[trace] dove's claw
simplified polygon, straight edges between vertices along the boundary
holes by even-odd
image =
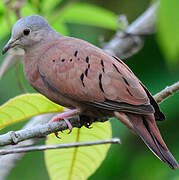
[[[67,125],[69,130],[68,134],[70,134],[72,131],[73,126],[72,125],[68,119],[66,118],[64,118],[64,122],[65,121]]]
[[[72,125],[68,119],[70,119],[68,118],[76,115],[80,112],[79,111],[75,109],[76,110],[70,110],[59,114],[54,117],[50,120],[50,122],[54,122],[64,120],[65,121],[67,125],[69,130],[68,134],[70,134],[72,131],[73,126]],[[57,138],[61,138],[58,136],[58,132],[56,132],[54,133]],[[63,132],[62,130],[61,132]]]

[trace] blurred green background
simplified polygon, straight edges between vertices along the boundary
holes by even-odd
[[[134,20],[144,11],[150,6],[152,2],[148,0],[137,0],[133,1],[129,0],[79,0],[29,0],[19,9],[22,15],[40,14],[47,18],[52,26],[59,32],[63,34],[80,38],[88,41],[100,47],[100,37],[104,37],[107,42],[117,30],[117,15],[121,14],[125,14],[130,22]],[[175,13],[179,10],[179,0],[173,0],[174,5],[166,6],[171,1],[163,0],[162,8],[158,19],[158,34],[145,37],[145,43],[140,52],[124,61],[147,87],[154,94],[158,92],[167,86],[179,80],[178,62],[179,36],[176,32],[178,32],[179,27],[172,33],[173,26],[171,24],[166,27],[164,22],[171,22],[177,27],[179,19]],[[141,140],[133,134],[117,120],[111,120],[113,131],[113,137],[120,137],[123,145],[112,145],[105,160],[98,170],[88,179],[92,180],[107,179],[115,180],[119,179],[126,180],[175,180],[179,179],[179,170],[173,171],[166,165],[158,160],[145,146]],[[179,113],[178,109],[179,103],[179,92],[159,105],[166,116],[166,121],[157,123],[166,143],[175,157],[179,160]],[[43,152],[28,153],[12,171],[7,180],[15,180],[24,179],[29,180],[34,179],[45,180],[49,179],[44,162]],[[0,81],[0,104],[2,104],[10,98],[22,93],[18,85],[16,68],[12,65]],[[15,13],[1,1],[0,4],[0,44],[1,50],[10,36],[11,26],[17,19]],[[21,64],[18,65],[25,89],[29,92],[35,92],[27,83],[24,77]],[[24,121],[0,131],[3,133],[13,129],[18,129],[23,126],[25,122]],[[17,1],[13,0],[11,6],[16,5]],[[5,56],[0,56],[1,64]],[[173,11],[167,12],[165,7],[170,11],[173,7]],[[171,18],[176,15],[174,20]],[[166,31],[165,27],[169,28]]]

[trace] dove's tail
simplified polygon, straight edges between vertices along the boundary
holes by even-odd
[[[171,169],[179,168],[179,165],[173,156],[168,149],[165,143],[162,138],[158,128],[155,121],[154,116],[155,115],[146,115],[144,116],[131,114],[127,114],[128,118],[128,119],[132,125],[131,127],[133,127],[133,132],[134,130],[136,134],[140,136],[140,137],[154,154],[161,160],[169,165]]]

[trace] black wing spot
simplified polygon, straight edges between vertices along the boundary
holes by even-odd
[[[122,78],[127,85],[130,86],[127,80],[123,77]]]
[[[104,90],[102,84],[102,74],[100,72],[99,77],[99,86],[102,92],[104,93]]]
[[[122,74],[119,70],[115,64],[113,64],[114,68],[116,69],[118,73]]]
[[[60,60],[63,62],[66,60],[64,59]]]
[[[89,57],[87,55],[86,59],[86,63],[89,63]]]
[[[103,68],[104,66],[104,64],[102,59],[101,58],[101,64]]]
[[[90,64],[88,64],[88,70],[90,68]]]
[[[75,57],[77,57],[78,51],[76,50],[74,54]]]
[[[83,79],[84,81],[84,74],[82,73],[80,77],[81,81],[82,81],[82,85],[85,87],[84,83]]]
[[[72,62],[72,59],[70,59],[70,62]]]
[[[87,78],[88,72],[88,67],[85,71],[85,74]]]
[[[126,88],[126,89],[130,96],[133,96],[131,92],[130,92],[128,88]]]
[[[55,62],[55,59],[53,59],[52,62]]]
[[[103,73],[104,71],[104,63],[102,59],[101,58],[101,62]]]

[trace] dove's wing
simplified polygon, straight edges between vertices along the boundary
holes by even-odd
[[[73,99],[79,101],[101,108],[109,110],[117,110],[137,113],[142,114],[147,114],[154,113],[154,108],[150,105],[150,101],[147,94],[142,86],[139,81],[131,71],[120,59],[111,56],[106,53],[100,49],[84,41],[78,39],[66,37],[61,37],[59,41],[56,45],[51,47],[42,55],[38,64],[39,71],[44,80],[46,85],[53,91],[61,93],[65,96]]]

